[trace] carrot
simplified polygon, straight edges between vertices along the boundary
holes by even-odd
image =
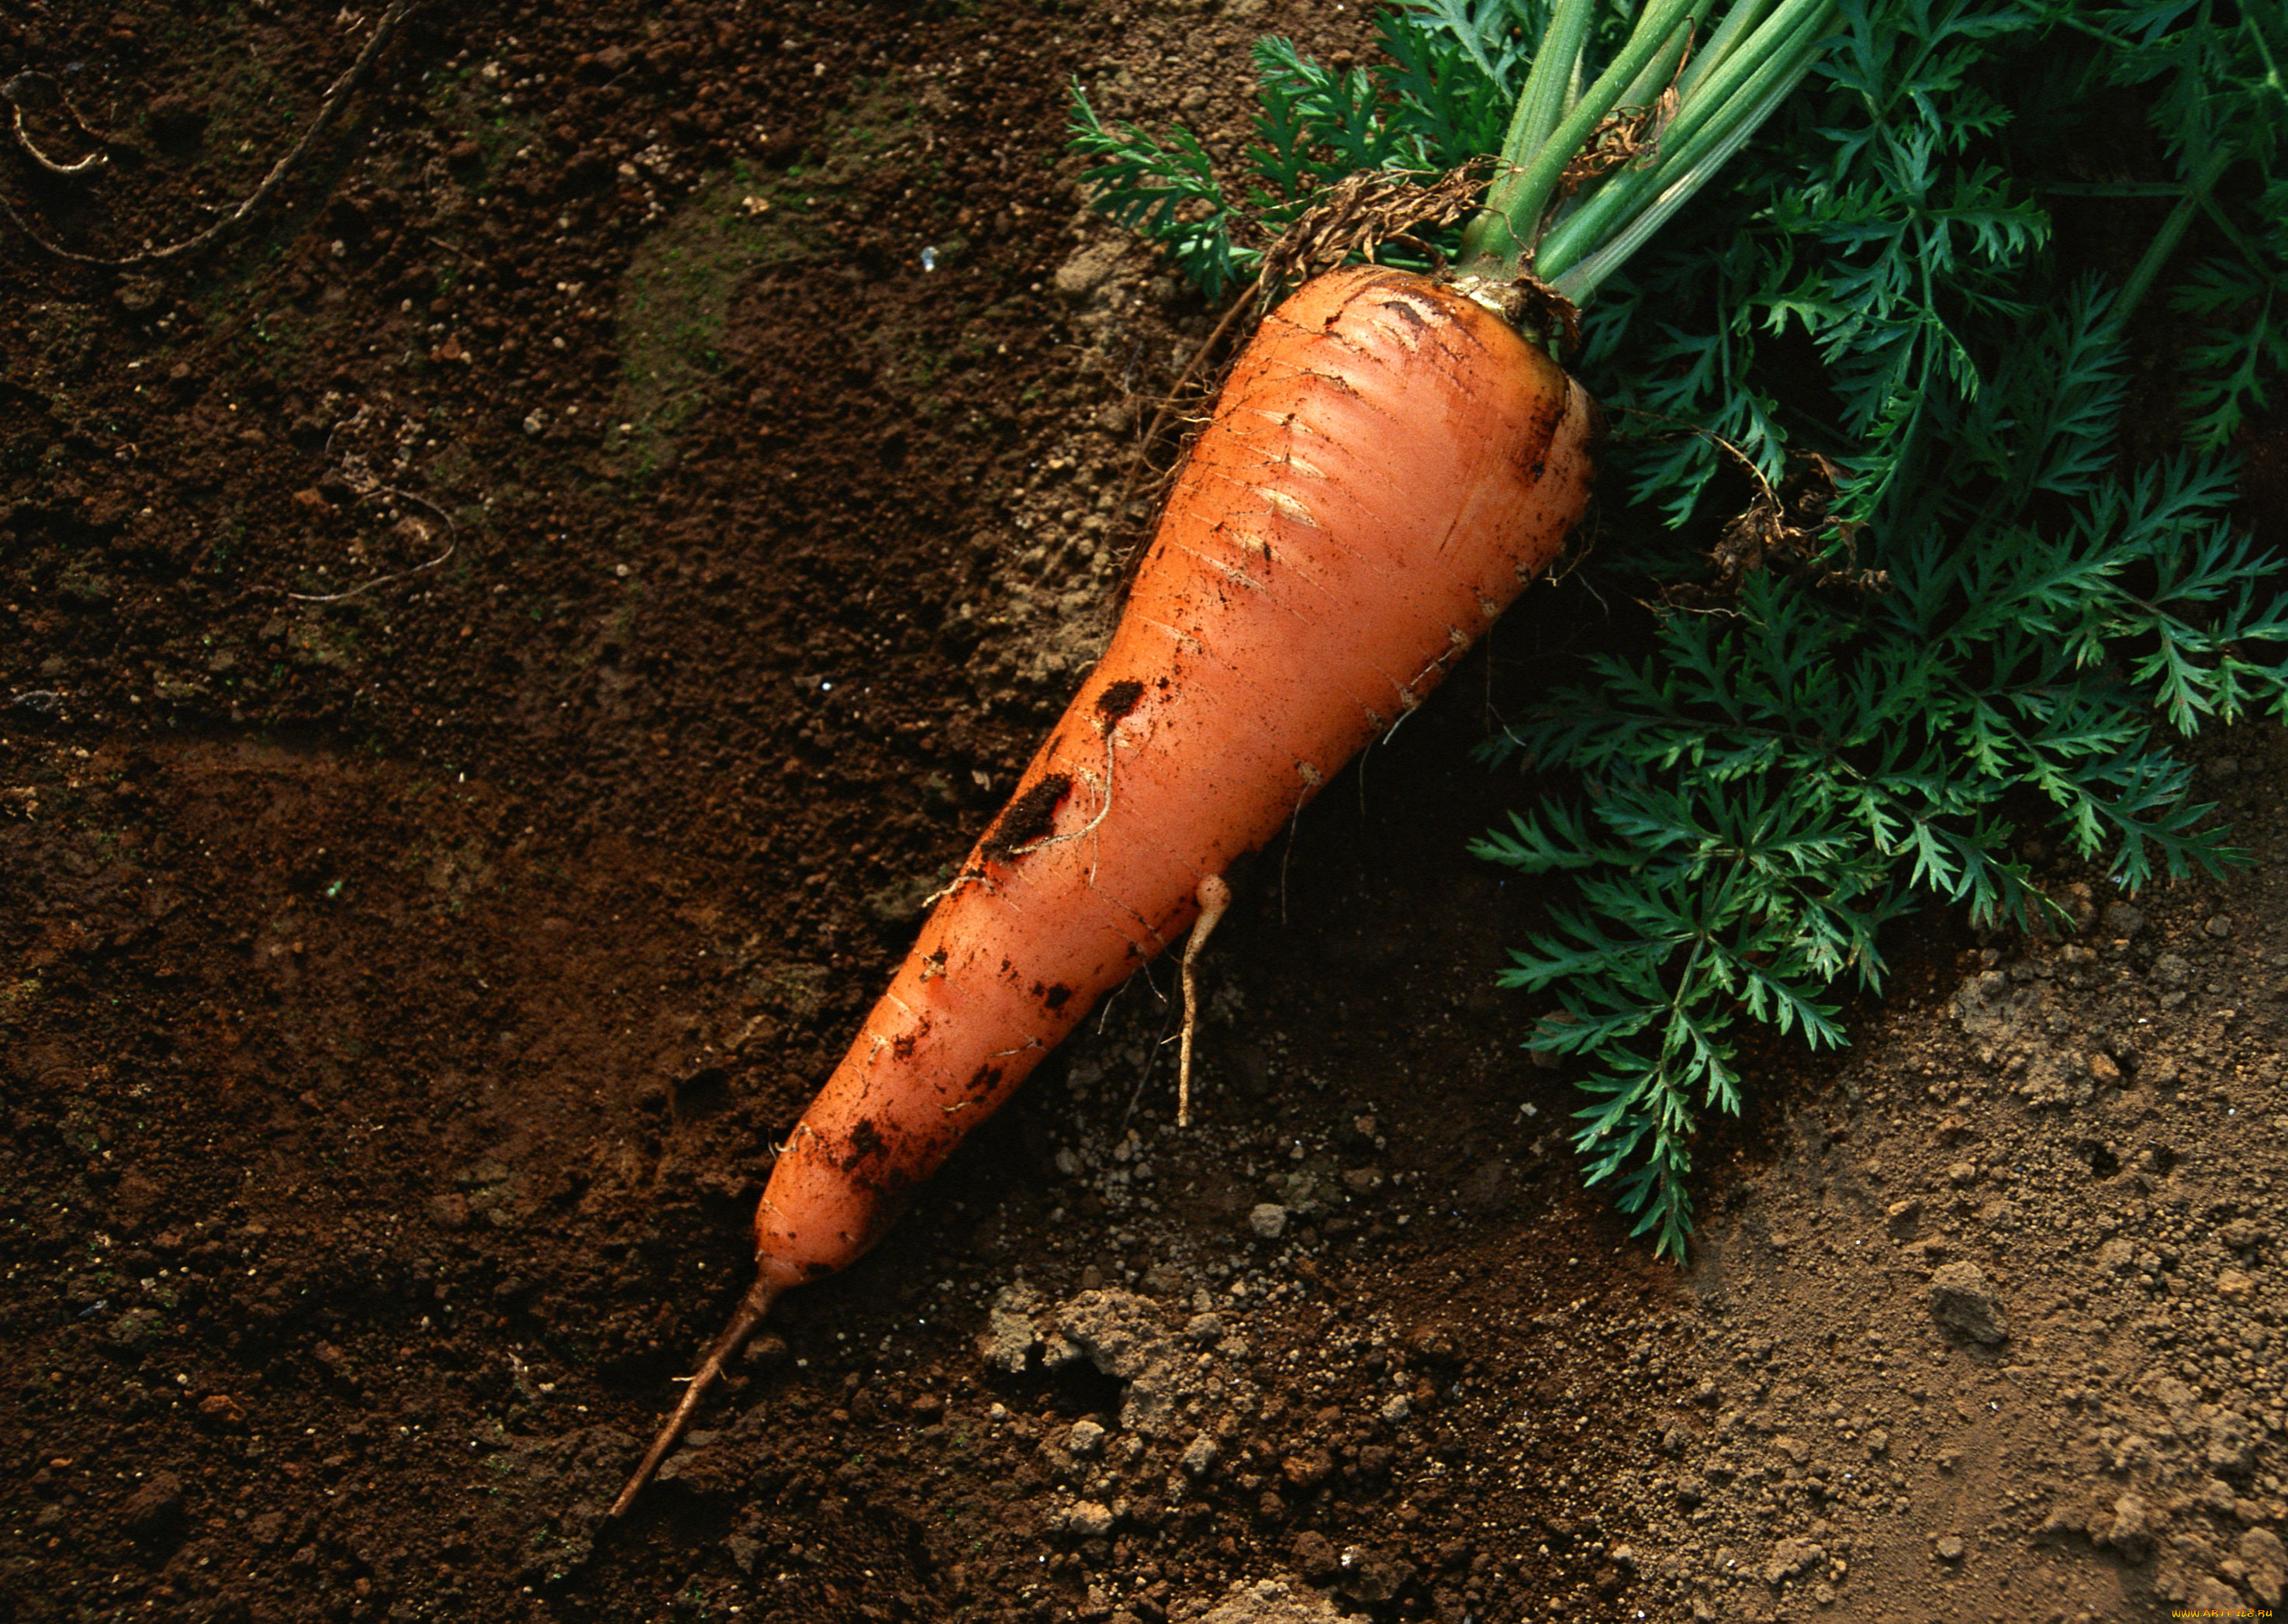
[[[1319,278],[1275,309],[1233,368],[1211,424],[1193,447],[1107,650],[921,930],[918,941],[778,1157],[755,1222],[759,1280],[701,1374],[711,1378],[783,1289],[847,1267],[875,1243],[912,1193],[1109,990],[1182,935],[1229,863],[1267,842],[1364,743],[1421,701],[1454,661],[1554,556],[1589,499],[1596,413],[1585,392],[1500,318],[1448,288],[1406,273],[1364,266]],[[672,1440],[673,1425],[617,1503],[622,1509]]]
[[[1589,500],[1598,414],[1587,393],[1499,316],[1441,281],[1370,265],[1312,281],[1268,315],[1228,375],[1212,420],[1190,450],[1107,650],[923,927],[917,944],[779,1155],[755,1221],[759,1277],[612,1510],[622,1512],[681,1433],[706,1387],[784,1290],[846,1267],[874,1245],[914,1192],[1111,988],[1186,933],[1206,902],[1219,913],[1228,865],[1269,841],[1367,741],[1411,709],[1558,551]],[[1649,70],[1648,51],[1610,70],[1624,83]],[[1658,0],[1680,18],[1689,0]]]
[[[1278,309],[1232,372],[1214,421],[1193,449],[1108,649],[920,931],[918,941],[779,1158],[756,1221],[760,1266],[782,1287],[847,1266],[874,1243],[910,1192],[1003,1102],[1103,994],[1184,934],[1202,885],[1269,839],[1370,738],[1414,705],[1556,551],[1588,500],[1593,408],[1560,368],[1495,316],[1452,291],[1404,273],[1366,267],[1322,278]]]

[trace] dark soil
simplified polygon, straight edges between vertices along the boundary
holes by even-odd
[[[787,1300],[689,1443],[622,1524],[600,1513],[748,1279],[747,1226],[772,1154],[1101,638],[1128,532],[1118,502],[1140,412],[1212,322],[1147,257],[1079,213],[1061,123],[1075,75],[1116,115],[1190,115],[1227,140],[1246,44],[1275,29],[1326,55],[1367,49],[1363,16],[1331,3],[421,6],[274,204],[205,257],[115,272],[65,260],[0,227],[0,1620],[1164,1620],[1645,1618],[2116,1618],[2279,1597],[2282,1087],[2281,740],[2249,729],[2207,759],[2260,859],[2246,879],[2091,917],[2083,944],[1982,942],[1929,925],[1840,1064],[1774,1054],[1759,1114],[1707,1145],[1705,1246],[1689,1272],[1655,1264],[1570,1163],[1566,1080],[1519,1048],[1526,1015],[1490,981],[1535,905],[1462,851],[1520,792],[1468,755],[1592,607],[1576,589],[1539,595],[1253,867],[1209,957],[1201,1125],[1174,1132],[1167,973],[1132,984],[967,1146],[866,1264]],[[378,15],[259,3],[225,11],[30,4],[0,19],[0,74],[52,74],[72,103],[26,114],[41,151],[109,161],[68,179],[0,152],[0,197],[60,247],[111,257],[203,230],[287,149]]]

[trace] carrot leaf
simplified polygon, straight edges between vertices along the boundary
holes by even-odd
[[[1837,991],[1880,992],[1883,925],[1919,906],[1958,907],[1980,931],[2071,927],[2037,877],[2030,839],[2042,833],[2125,892],[2241,861],[2178,748],[2200,729],[2260,714],[2288,720],[2288,562],[2235,524],[2237,466],[2217,446],[2266,400],[2284,360],[2281,187],[2262,139],[2276,89],[2224,47],[2258,36],[2198,0],[2102,12],[2027,4],[1860,0],[1804,97],[1670,237],[1605,289],[1582,369],[1625,425],[1615,455],[1646,515],[1609,514],[1609,570],[1648,573],[1672,598],[1693,566],[1655,536],[1663,522],[1703,533],[1728,475],[1720,435],[1780,486],[1799,447],[1815,447],[1841,482],[1809,556],[1766,563],[1652,616],[1647,650],[1589,656],[1581,679],[1507,725],[1487,749],[1581,793],[1514,813],[1478,854],[1552,882],[1551,929],[1528,937],[1502,980],[1555,1005],[1531,1041],[1578,1059],[1580,1158],[1663,1252],[1680,1256],[1690,1232],[1689,1141],[1708,1112],[1731,1110],[1753,1080],[1729,1058],[1744,1027],[1841,1044]],[[2051,162],[2073,150],[2091,85],[2111,76],[2144,87],[2181,179],[2148,185],[2155,213],[2198,193],[2190,265],[2169,303],[2205,334],[2182,353],[2189,411],[2176,448],[2125,455],[2134,287],[2063,275],[2050,250]],[[2238,97],[2237,169],[2214,162]]]

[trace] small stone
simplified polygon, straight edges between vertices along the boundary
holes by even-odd
[[[1966,1543],[1958,1537],[1950,1535],[1942,1537],[1935,1541],[1934,1551],[1940,1560],[1950,1565],[1959,1563],[1966,1554]]]
[[[2141,1563],[2151,1556],[2157,1525],[2146,1501],[2140,1496],[2126,1493],[2115,1501],[2111,1519],[2092,1528],[2093,1542],[2116,1549],[2128,1563]]]
[[[2188,1613],[2196,1617],[2245,1616],[2240,1596],[2231,1585],[2217,1576],[2206,1575],[2195,1581],[2186,1599]]]
[[[1381,1169],[1370,1167],[1346,1169],[1341,1176],[1341,1182],[1347,1192],[1356,1198],[1372,1195],[1380,1190],[1385,1181],[1385,1176]]]
[[[1204,1477],[1214,1468],[1219,1457],[1219,1449],[1214,1438],[1204,1431],[1196,1435],[1180,1456],[1179,1465],[1187,1475],[1196,1479]]]
[[[1281,1463],[1282,1474],[1291,1486],[1299,1491],[1307,1491],[1315,1487],[1332,1475],[1333,1461],[1325,1448],[1313,1447],[1299,1451],[1285,1457]]]
[[[1041,1303],[1038,1292],[1020,1281],[1001,1290],[989,1313],[989,1327],[976,1338],[976,1345],[986,1364],[1013,1374],[1025,1372],[1034,1351],[1042,1345],[1042,1338],[1031,1317]]]
[[[2131,1271],[2133,1268],[2136,1251],[2136,1243],[2128,1238],[2117,1236],[2101,1244],[2096,1255],[2096,1264],[2101,1271],[2111,1275],[2117,1275]]]
[[[1885,1222],[1887,1232],[1895,1240],[1904,1241],[1915,1239],[1919,1234],[1924,1214],[1923,1204],[1919,1200],[1906,1199],[1890,1203],[1887,1208]]]
[[[2182,988],[2190,982],[2192,972],[2189,962],[2181,955],[2171,951],[2157,955],[2150,970],[2151,980],[2165,989],[2173,990]]]
[[[129,277],[123,280],[115,291],[115,297],[123,308],[131,314],[139,315],[147,314],[159,305],[165,293],[164,286],[155,279],[140,277]]]
[[[2228,939],[2234,932],[2234,923],[2228,915],[2220,914],[2213,916],[2206,921],[2204,927],[2205,933],[2214,939]]]
[[[2094,1051],[2086,1057],[2085,1063],[2091,1076],[2099,1085],[2107,1087],[2118,1086],[2122,1081],[2122,1073],[2117,1062],[2109,1056],[2101,1051]]]
[[[2101,917],[2105,927],[2119,938],[2132,938],[2145,926],[2146,919],[2141,910],[2128,903],[2117,902],[2107,905]]]
[[[537,437],[544,432],[547,424],[547,419],[544,410],[536,408],[522,420],[523,432],[529,437]]]
[[[1344,1549],[1339,1561],[1340,1573],[1335,1587],[1351,1599],[1370,1604],[1389,1601],[1402,1588],[1411,1573],[1404,1565],[1383,1553],[1354,1545]]]
[[[1291,1549],[1292,1560],[1298,1572],[1309,1583],[1324,1586],[1337,1577],[1340,1571],[1339,1556],[1329,1539],[1320,1532],[1309,1531],[1298,1535]]]
[[[1266,1202],[1256,1205],[1249,1215],[1249,1228],[1255,1236],[1264,1240],[1275,1240],[1284,1235],[1289,1219],[1289,1209],[1280,1204]]]
[[[2219,1271],[2215,1278],[2215,1288],[2220,1296],[2236,1304],[2245,1304],[2253,1294],[2254,1283],[2251,1276],[2238,1270],[2228,1268]]]
[[[1393,1426],[1400,1425],[1409,1418],[1411,1409],[1410,1403],[1405,1395],[1394,1395],[1381,1406],[1378,1414],[1384,1423]]]
[[[2218,1232],[2219,1238],[2226,1246],[2236,1249],[2244,1249],[2253,1246],[2262,1236],[2265,1232],[2254,1221],[2245,1218],[2237,1218],[2223,1225]]]
[[[2278,1537],[2267,1529],[2253,1526],[2242,1533],[2235,1549],[2236,1557],[2248,1568],[2245,1583],[2264,1606],[2276,1608],[2281,1601],[2284,1586],[2288,1586],[2288,1554]]]
[[[1106,1429],[1096,1422],[1084,1419],[1074,1423],[1066,1436],[1066,1447],[1075,1456],[1084,1458],[1093,1456],[1102,1448],[1107,1434]]]
[[[1767,1583],[1776,1586],[1785,1580],[1798,1576],[1824,1560],[1826,1553],[1822,1546],[1800,1538],[1786,1538],[1778,1541],[1770,1558],[1763,1566],[1760,1573]]]
[[[1219,1604],[1197,1618],[1197,1624],[1347,1624],[1343,1614],[1324,1598],[1301,1588],[1291,1589],[1286,1582],[1269,1580],[1234,1582]]]
[[[1087,297],[1108,281],[1125,253],[1127,246],[1123,239],[1081,248],[1057,268],[1052,279],[1054,290],[1064,298],[1076,301]]]
[[[1966,1186],[1977,1181],[1977,1168],[1975,1163],[1966,1161],[1951,1163],[1947,1170],[1949,1181],[1958,1187]]]
[[[206,108],[181,93],[167,92],[154,98],[147,105],[144,120],[154,139],[167,147],[186,147],[200,140],[210,118]]]
[[[1940,1265],[1933,1274],[1927,1294],[1932,1318],[1943,1328],[1990,1345],[2007,1341],[2009,1335],[2002,1306],[1977,1266],[1966,1261]]]
[[[155,1473],[131,1493],[122,1507],[122,1518],[131,1533],[146,1539],[164,1532],[182,1517],[183,1484],[174,1473],[163,1471]]]
[[[115,1347],[132,1351],[140,1351],[163,1339],[167,1333],[164,1317],[157,1310],[137,1308],[122,1312],[108,1329],[108,1339]]]
[[[1085,1541],[1112,1532],[1112,1509],[1102,1501],[1074,1501],[1049,1521],[1058,1529]]]

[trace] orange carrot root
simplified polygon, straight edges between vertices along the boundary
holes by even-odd
[[[1317,278],[1269,315],[1226,380],[1214,419],[1191,446],[1106,652],[921,928],[920,939],[779,1154],[755,1221],[758,1280],[612,1510],[620,1514],[679,1440],[705,1392],[783,1287],[843,1270],[873,1246],[918,1187],[1105,994],[1188,931],[1178,1118],[1188,1125],[1197,958],[1231,894],[1219,876],[1236,858],[1266,845],[1362,747],[1416,706],[1500,611],[1554,558],[1589,501],[1596,407],[1550,357],[1468,297],[1429,279],[1369,265]]]
[[[1200,883],[1196,893],[1199,912],[1189,936],[1181,963],[1181,984],[1184,1011],[1180,1050],[1178,1127],[1188,1128],[1189,1124],[1191,1066],[1197,1004],[1195,964],[1209,937],[1224,915],[1232,898],[1229,887],[1220,875],[1211,875]]]
[[[683,1437],[704,1395],[767,1316],[782,1287],[766,1277],[758,1279],[741,1301],[728,1324],[708,1351],[698,1371],[690,1377],[682,1398],[608,1513],[615,1519],[623,1514]]]

